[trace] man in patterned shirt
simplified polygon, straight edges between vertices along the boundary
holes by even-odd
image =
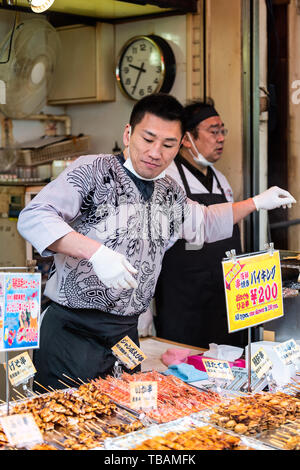
[[[168,246],[179,238],[198,245],[229,237],[235,223],[255,210],[261,208],[270,209],[295,202],[290,194],[277,188],[242,202],[221,204],[206,208],[188,199],[178,184],[164,173],[178,152],[184,132],[183,108],[175,98],[169,95],[159,94],[147,96],[135,104],[123,134],[124,152],[117,156],[100,154],[80,157],[36,196],[20,214],[18,224],[19,232],[44,256],[54,255],[54,263],[44,293],[51,302],[43,317],[40,334],[40,348],[35,350],[34,361],[37,370],[36,381],[46,386],[60,387],[62,374],[87,380],[112,372],[115,360],[110,348],[127,335],[138,345],[137,323],[140,314],[146,311],[153,296],[163,257]]]

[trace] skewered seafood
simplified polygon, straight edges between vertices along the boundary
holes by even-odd
[[[132,374],[123,373],[120,379],[109,376],[104,379],[95,379],[92,383],[118,403],[125,406],[130,407],[130,382],[135,381],[156,381],[158,385],[157,404],[157,410],[145,410],[145,414],[156,421],[161,423],[170,421],[213,406],[220,402],[219,395],[213,392],[204,392],[190,386],[175,376],[165,376],[155,371]]]

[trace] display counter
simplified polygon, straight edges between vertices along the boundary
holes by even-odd
[[[1,405],[0,428],[0,449],[5,450],[81,450],[130,451],[135,452],[139,450],[150,451],[239,450],[300,450],[300,377],[296,375],[293,389],[265,391],[258,393],[237,393],[221,387],[212,380],[209,386],[189,382],[167,373],[167,367],[161,360],[162,355],[169,349],[184,349],[188,356],[203,353],[203,349],[180,344],[154,337],[140,339],[140,347],[147,357],[142,364],[142,371],[131,374],[120,371],[116,374],[84,383],[79,379],[73,380],[75,387],[68,387],[58,390],[41,388],[41,392],[28,397],[24,396],[10,404],[8,417],[6,404]],[[29,441],[14,445],[9,439],[4,426],[6,418],[17,416],[21,419],[29,415],[32,417],[40,435],[40,441],[36,442]],[[143,392],[152,392],[157,386],[156,406],[139,409],[134,402],[131,391],[135,388],[135,394],[142,393],[142,387],[150,387]],[[26,440],[24,430],[21,437]]]

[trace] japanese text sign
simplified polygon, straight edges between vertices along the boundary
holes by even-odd
[[[28,413],[26,414],[18,414],[10,415],[0,418],[0,422],[6,435],[8,441],[12,446],[19,447],[29,447],[43,442],[43,438],[38,426],[35,422],[32,414]]]
[[[251,368],[256,374],[260,379],[263,375],[265,375],[271,369],[273,365],[263,348],[260,348],[251,358]]]
[[[229,364],[228,361],[216,359],[212,359],[203,357],[202,360],[207,373],[211,378],[221,379],[228,380],[232,380],[235,378],[234,377]]]
[[[287,365],[298,359],[300,356],[300,349],[299,345],[297,345],[294,339],[291,339],[286,341],[275,346],[274,345],[274,349],[283,363]]]
[[[124,338],[111,348],[115,356],[129,369],[133,369],[146,359],[146,356],[136,344],[126,335]]]
[[[40,273],[0,273],[0,350],[7,350],[30,349],[39,347],[39,324],[40,310],[41,288],[41,277]]]
[[[227,260],[222,262],[223,270],[225,292],[227,307],[228,331],[232,332],[258,325],[283,316],[283,309],[282,286],[280,260],[278,251],[274,251],[271,255],[269,252],[240,258],[237,260]]]
[[[24,383],[32,377],[33,377],[36,372],[36,370],[27,351],[13,358],[8,361],[8,374],[10,382],[13,386],[17,386]]]
[[[157,382],[153,381],[134,381],[130,383],[130,403],[132,408],[136,410],[155,409],[157,408]]]

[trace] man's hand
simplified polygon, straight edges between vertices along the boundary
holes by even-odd
[[[275,186],[268,189],[262,193],[252,198],[257,210],[263,209],[270,210],[281,207],[285,208],[287,207],[291,207],[292,203],[296,203],[296,201],[293,197],[289,192],[278,187]]]
[[[101,281],[108,287],[119,289],[121,288],[126,289],[137,288],[137,283],[131,274],[136,274],[137,270],[129,263],[125,256],[114,251],[108,248],[104,245],[101,245],[99,249],[93,254],[89,260],[92,263],[94,271]]]

